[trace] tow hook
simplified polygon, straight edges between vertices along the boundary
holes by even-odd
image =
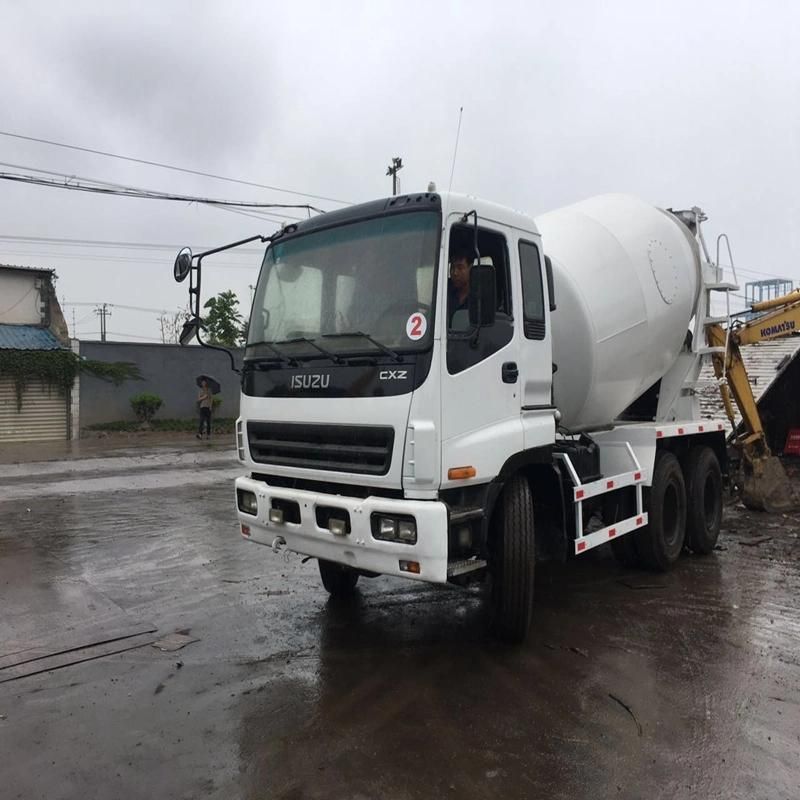
[[[276,536],[272,543],[272,549],[274,553],[278,554],[281,550],[286,544],[286,540],[281,536]]]

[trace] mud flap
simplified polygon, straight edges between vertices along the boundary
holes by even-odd
[[[742,500],[745,506],[751,509],[772,512],[785,512],[797,508],[799,504],[790,481],[780,460],[773,456],[760,455],[748,457],[744,455],[743,466]]]

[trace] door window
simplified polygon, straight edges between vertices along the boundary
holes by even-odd
[[[545,310],[541,266],[539,250],[535,244],[525,241],[519,241],[519,249],[523,302],[523,325],[526,338],[541,340],[545,338]]]
[[[455,374],[483,360],[499,350],[511,341],[513,334],[513,322],[510,283],[509,258],[506,238],[500,233],[479,227],[477,244],[480,255],[480,263],[491,265],[495,273],[497,305],[495,324],[477,329],[470,325],[468,308],[469,288],[469,272],[475,259],[474,227],[467,225],[455,225],[451,230],[449,249],[450,260],[447,293],[447,309],[448,331],[447,361],[449,374]]]

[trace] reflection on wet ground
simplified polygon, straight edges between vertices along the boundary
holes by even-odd
[[[430,798],[616,797],[793,798],[800,796],[800,650],[798,517],[765,517],[733,508],[719,552],[708,558],[687,557],[665,577],[620,569],[605,552],[563,565],[543,565],[538,572],[536,631],[525,648],[506,648],[486,636],[481,591],[444,589],[386,579],[362,580],[358,597],[347,605],[327,601],[313,564],[280,557],[241,540],[236,531],[230,486],[237,467],[213,458],[190,467],[191,485],[167,464],[139,471],[135,461],[51,483],[46,497],[33,492],[41,476],[14,476],[11,498],[0,503],[0,593],[5,601],[0,652],[50,640],[55,647],[124,622],[153,625],[160,634],[187,630],[200,640],[175,653],[144,647],[0,684],[0,763],[6,797]],[[72,485],[89,480],[91,491]]]

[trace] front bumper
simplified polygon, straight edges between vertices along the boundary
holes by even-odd
[[[346,565],[356,569],[436,583],[447,583],[448,512],[442,502],[383,498],[376,495],[365,499],[271,486],[264,482],[241,476],[235,483],[236,488],[254,493],[258,501],[257,515],[237,511],[240,524],[249,527],[249,535],[242,534],[244,539],[271,546],[277,537],[282,537],[288,550]],[[374,539],[371,530],[371,516],[374,512],[392,515],[409,515],[415,517],[417,528],[417,543],[412,545]],[[317,525],[316,506],[340,508],[349,512],[351,532],[340,537]],[[285,522],[278,524],[269,521],[269,512],[273,498],[299,503],[300,523]],[[400,561],[414,561],[420,565],[419,575],[400,570]]]

